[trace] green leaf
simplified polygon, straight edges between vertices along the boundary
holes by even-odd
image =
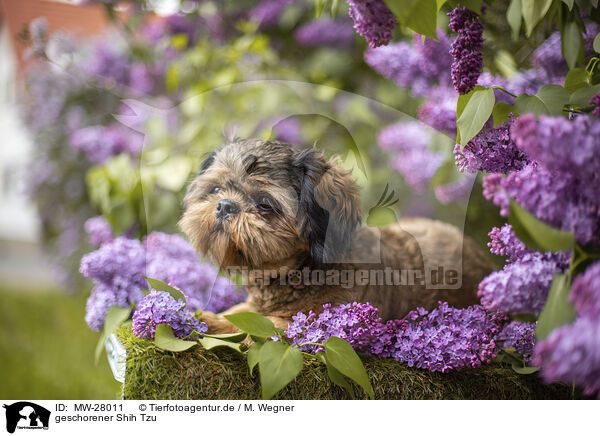
[[[589,73],[585,69],[579,68],[574,68],[569,71],[566,76],[564,83],[564,87],[569,94],[573,94],[576,90],[590,86],[590,77]]]
[[[513,200],[511,198],[510,203],[510,211],[509,220],[518,238],[526,244],[531,249],[542,251],[563,251],[572,249],[575,241],[573,232],[564,231],[556,229],[539,220]]]
[[[241,342],[247,338],[248,334],[245,332],[238,332],[238,333],[216,334],[207,334],[203,333],[203,336],[221,340],[238,343]],[[198,318],[201,316],[197,316]]]
[[[420,34],[431,38],[437,40],[437,36],[436,32],[437,24],[438,5],[436,0],[384,0],[389,9],[395,14],[399,22]]]
[[[198,343],[195,341],[189,341],[177,338],[174,335],[171,326],[168,324],[159,324],[156,328],[154,342],[157,347],[166,351],[179,352],[187,350]]]
[[[589,105],[591,98],[597,94],[600,90],[600,84],[589,87],[583,88],[578,89],[571,95],[569,100],[569,104],[573,106],[584,107]]]
[[[249,348],[247,354],[247,359],[249,370],[250,375],[252,375],[254,368],[259,362],[260,356],[260,352],[263,345],[264,344],[255,342]]]
[[[449,184],[455,182],[460,179],[460,173],[457,169],[454,159],[450,158],[440,166],[433,177],[430,182],[430,186],[433,188],[440,186]]]
[[[199,339],[199,343],[206,349],[208,350],[219,347],[226,347],[234,350],[241,353],[240,344],[229,341],[218,339],[211,337],[206,336],[201,339]]]
[[[562,2],[566,4],[568,6],[569,10],[572,10],[574,4],[574,0],[562,0]]]
[[[522,9],[521,0],[511,0],[510,4],[507,9],[506,16],[508,23],[512,31],[512,37],[515,41],[518,39],[521,27],[522,21]]]
[[[530,37],[535,27],[546,14],[548,11],[552,3],[552,0],[522,0],[522,14],[525,22],[526,32],[527,36]]]
[[[457,121],[458,129],[460,133],[460,144],[464,146],[482,129],[492,113],[494,107],[495,99],[494,91],[491,89],[475,90],[471,91],[473,93]]]
[[[338,371],[358,384],[365,390],[371,399],[374,399],[374,392],[363,364],[362,362],[350,344],[344,340],[337,337],[330,337],[325,344],[325,353],[327,361]]]
[[[165,78],[165,87],[167,91],[171,92],[177,90],[178,86],[179,86],[178,81],[178,68],[176,64],[171,64],[166,73]]]
[[[583,45],[583,41],[580,28],[576,21],[568,21],[564,27],[563,32],[561,32],[561,45],[562,53],[570,69],[574,68]]]
[[[103,331],[95,349],[95,361],[97,363],[101,353],[104,348],[106,340],[120,325],[123,322],[128,319],[131,313],[131,307],[110,306],[107,311],[105,318]]]
[[[528,367],[530,366],[523,367],[518,365],[512,364],[512,368],[516,373],[524,375],[527,375],[535,373],[539,371],[540,367]]]
[[[534,113],[536,116],[541,114],[554,115],[561,115],[563,107],[569,100],[569,93],[562,87],[558,85],[544,85],[536,95],[530,96],[532,95],[523,94],[519,95],[515,101],[515,107],[519,114],[530,113]]]
[[[325,357],[325,362],[327,370],[327,373],[331,381],[345,390],[350,395],[351,399],[355,400],[355,395],[351,385],[346,379],[341,372],[338,371],[334,366],[330,364],[328,360]]]
[[[263,399],[270,399],[279,391],[294,379],[301,372],[303,365],[303,357],[300,350],[278,341],[276,342],[266,342],[261,348],[259,358],[259,368]]]
[[[224,316],[227,320],[243,331],[246,332],[252,336],[263,338],[267,338],[276,335],[274,324],[268,319],[256,313],[250,312],[233,314]]]
[[[179,290],[157,279],[151,278],[146,276],[142,276],[149,282],[150,287],[158,291],[163,291],[167,292],[176,300],[183,300],[184,304],[187,304],[185,295]]]
[[[565,324],[569,324],[574,321],[576,314],[573,304],[567,300],[571,291],[568,275],[561,275],[557,274],[554,277],[544,308],[540,314],[535,333],[537,340],[543,340],[556,328]]]
[[[594,39],[593,43],[593,47],[594,49],[597,53],[600,53],[600,32],[599,32]]]
[[[492,114],[494,127],[496,127],[504,122],[509,119],[509,115],[512,113],[517,115],[514,106],[508,104],[503,102],[499,102],[495,104]]]

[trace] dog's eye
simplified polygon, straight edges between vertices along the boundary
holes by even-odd
[[[222,189],[218,186],[213,187],[210,191],[210,194],[215,194],[217,193]]]
[[[272,212],[273,210],[273,208],[267,199],[262,199],[264,200],[259,201],[257,205],[258,210],[262,212]]]

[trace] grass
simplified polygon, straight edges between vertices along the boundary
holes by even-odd
[[[260,399],[259,379],[255,369],[254,375],[249,374],[245,358],[227,349],[205,350],[197,346],[186,352],[174,354],[157,349],[152,341],[136,338],[128,328],[121,328],[117,334],[127,350],[127,372],[124,393],[126,399]],[[376,359],[363,356],[363,360],[373,386],[376,399],[568,399],[572,397],[571,389],[563,385],[544,385],[536,375],[519,375],[507,366],[496,364],[444,374],[413,368],[390,359]],[[301,374],[289,385],[276,395],[275,399],[348,399],[348,395],[341,389],[329,382],[325,367],[314,358],[307,361]],[[358,399],[366,396],[360,388],[354,387]]]
[[[113,377],[105,356],[101,357],[97,366],[94,362],[94,350],[100,334],[89,330],[83,318],[86,296],[81,294],[71,295],[56,291],[36,291],[12,288],[0,288],[0,372],[2,379],[0,386],[0,398],[7,399],[120,399],[121,385]]]

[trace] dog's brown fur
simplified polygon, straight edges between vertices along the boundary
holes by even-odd
[[[356,301],[373,303],[384,319],[400,318],[417,306],[432,308],[440,299],[458,307],[475,304],[477,283],[492,270],[492,264],[470,239],[464,238],[459,230],[449,224],[422,218],[404,219],[382,230],[360,226],[360,210],[357,190],[350,174],[324,158],[317,150],[297,147],[272,141],[248,140],[230,143],[208,157],[202,165],[200,172],[189,188],[185,200],[186,210],[180,222],[181,227],[201,254],[207,256],[222,270],[234,266],[260,270],[276,270],[284,274],[286,270],[318,269],[327,270],[382,270],[387,267],[394,269],[426,271],[442,266],[446,270],[462,271],[462,283],[458,289],[435,289],[422,283],[397,286],[381,284],[359,285],[348,288],[339,285],[311,286],[283,284],[276,278],[268,283],[263,280],[250,280],[247,284],[249,299],[221,314],[203,313],[203,318],[212,333],[232,332],[236,329],[221,315],[246,311],[254,311],[270,317],[278,327],[285,328],[294,314],[311,310],[318,313],[326,302],[334,305]],[[225,198],[239,205],[239,213],[224,219],[216,218],[217,203]],[[271,211],[260,210],[265,202],[271,207]],[[375,264],[365,259],[379,259]]]

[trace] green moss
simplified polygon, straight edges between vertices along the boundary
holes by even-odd
[[[260,386],[256,368],[253,377],[249,373],[245,358],[227,349],[205,350],[199,346],[182,353],[166,352],[156,348],[152,341],[137,338],[126,328],[122,328],[117,334],[127,350],[127,372],[124,394],[126,399],[260,399]],[[378,399],[571,399],[571,388],[561,385],[544,385],[536,375],[518,375],[509,367],[496,364],[444,374],[413,368],[390,359],[379,359],[363,356],[363,360]],[[304,371],[293,382],[276,395],[275,399],[348,399],[348,394],[330,382],[324,366],[315,359],[306,359]],[[360,388],[356,387],[357,399],[366,396]]]

